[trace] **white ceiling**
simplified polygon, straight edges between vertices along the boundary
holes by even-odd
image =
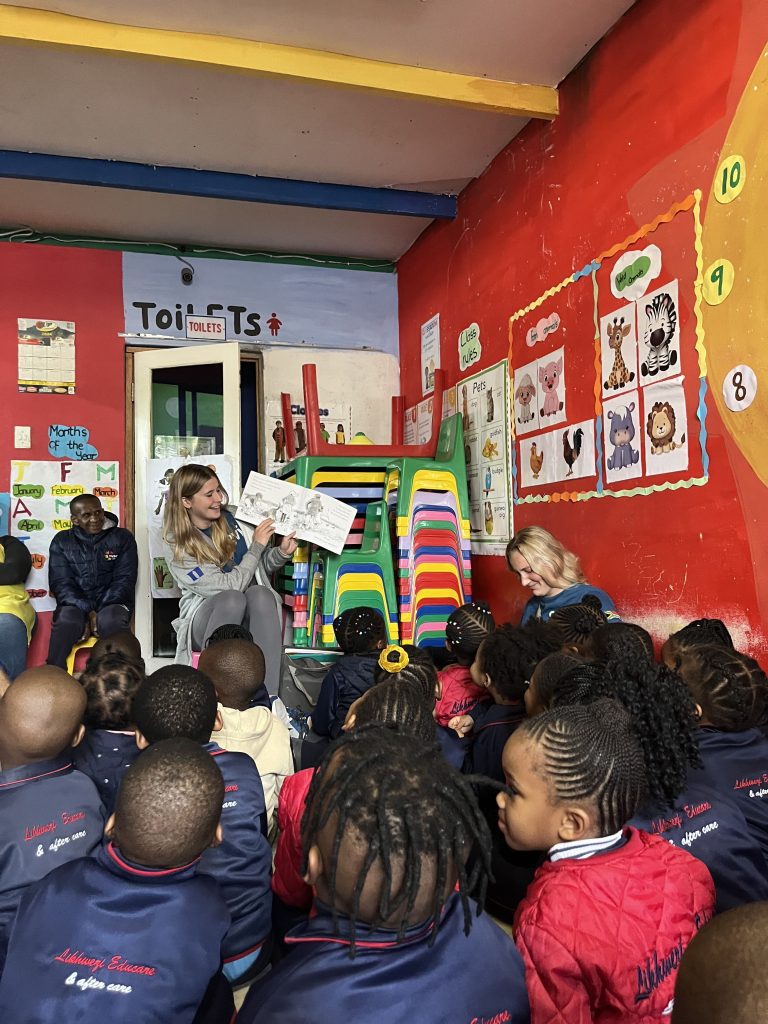
[[[522,119],[415,100],[227,72],[221,69],[0,42],[0,149],[124,160],[330,182],[454,193],[479,174],[525,123]],[[49,10],[112,22],[252,38],[508,80],[556,86],[631,4],[632,0],[408,0],[269,0],[134,0],[128,5],[111,0],[48,1]],[[398,258],[429,223],[420,218],[325,211],[0,179],[0,227],[23,225],[45,232],[286,252]],[[16,0],[15,7],[37,7],[37,3]]]

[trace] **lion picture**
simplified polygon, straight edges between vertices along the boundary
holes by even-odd
[[[685,433],[680,437],[679,441],[674,441],[676,430],[676,418],[674,409],[669,402],[655,402],[652,407],[647,418],[646,431],[651,443],[651,454],[661,454],[671,452],[678,448],[683,448],[685,441]]]

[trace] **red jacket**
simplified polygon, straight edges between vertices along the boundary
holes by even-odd
[[[714,912],[714,885],[706,866],[690,854],[654,836],[629,828],[625,845],[585,860],[568,859],[545,863],[539,870],[516,914],[514,930],[517,946],[524,958],[532,1024],[618,1024],[622,1022],[661,1022],[671,1009],[677,968],[687,943]]]
[[[449,720],[455,716],[465,714],[481,701],[490,702],[490,696],[487,690],[477,685],[472,681],[470,667],[455,664],[448,666],[438,673],[441,686],[441,698],[436,702],[435,711],[435,718],[439,725],[447,727]]]
[[[306,798],[315,769],[307,768],[285,778],[280,792],[277,813],[279,835],[275,851],[272,885],[273,892],[286,904],[302,909],[310,909],[313,897],[313,889],[304,882],[301,871],[303,855],[300,829]]]

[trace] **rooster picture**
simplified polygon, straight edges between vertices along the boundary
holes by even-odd
[[[577,428],[574,432],[572,446],[569,441],[568,436],[568,430],[565,430],[563,436],[563,456],[565,461],[569,468],[566,478],[573,475],[573,467],[579,456],[581,451],[583,432],[582,428]]]
[[[544,452],[538,453],[536,444],[535,442],[531,444],[530,455],[530,465],[534,479],[538,479],[542,466],[544,458]]]

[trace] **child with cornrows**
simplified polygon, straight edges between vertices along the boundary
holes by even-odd
[[[481,643],[495,630],[494,619],[487,605],[477,602],[460,606],[451,614],[446,623],[446,648],[456,661],[439,671],[441,694],[435,706],[435,719],[439,725],[445,727],[453,717],[467,713],[478,704],[489,700],[488,690],[472,681],[471,667]]]
[[[726,646],[711,645],[693,648],[682,654],[678,670],[695,703],[699,720],[698,739],[703,767],[702,780],[722,793],[730,795],[741,809],[753,836],[768,859],[768,766],[768,741],[765,731],[768,720],[768,678],[755,660]]]
[[[768,866],[760,846],[751,834],[744,816],[731,795],[707,783],[695,769],[700,766],[696,707],[679,676],[648,658],[642,638],[630,632],[630,623],[606,627],[626,634],[616,656],[605,664],[589,662],[567,666],[557,654],[542,661],[534,674],[534,698],[546,707],[589,703],[601,697],[616,699],[631,713],[635,729],[642,746],[648,770],[648,796],[630,822],[636,827],[689,851],[707,866],[715,883],[718,912],[752,901],[768,899]],[[558,664],[564,671],[557,677]]]
[[[506,790],[497,796],[500,829],[511,849],[549,851],[516,914],[514,936],[525,962],[532,1024],[601,1024],[660,1020],[672,1010],[676,971],[688,943],[714,912],[714,885],[706,867],[687,852],[627,825],[660,779],[658,765],[648,765],[632,717],[619,702],[602,698],[588,705],[556,707],[524,722],[508,740],[503,756]]]

